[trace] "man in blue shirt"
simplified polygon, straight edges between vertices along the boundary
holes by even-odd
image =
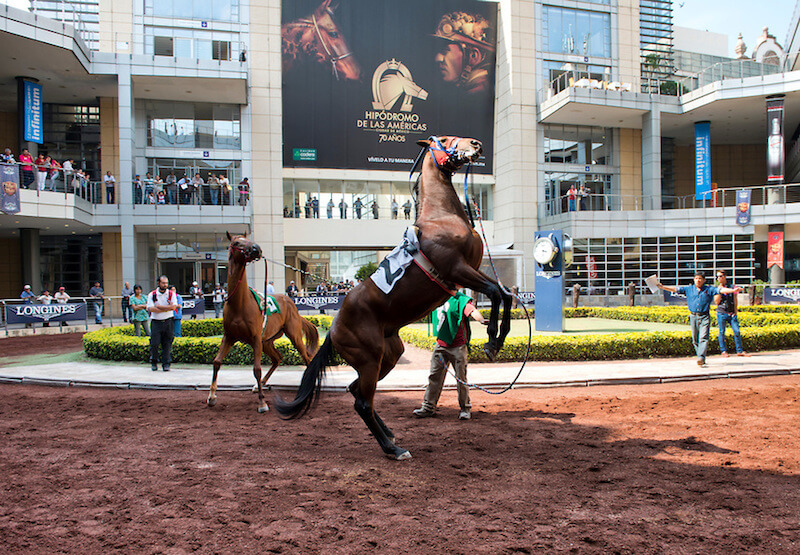
[[[710,318],[709,311],[710,305],[716,294],[740,293],[743,289],[739,287],[732,289],[725,287],[717,287],[706,285],[703,273],[697,272],[694,276],[694,285],[681,287],[666,286],[659,282],[656,286],[660,289],[685,295],[690,313],[690,321],[693,346],[696,352],[698,366],[704,367],[706,358],[710,328]]]

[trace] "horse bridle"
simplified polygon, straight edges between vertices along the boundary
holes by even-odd
[[[311,13],[311,20],[303,19],[299,19],[294,23],[304,26],[313,27],[316,34],[324,50],[332,65],[332,71],[337,80],[339,80],[339,76],[337,66],[336,64],[343,59],[353,55],[351,51],[348,51],[342,54],[336,51],[334,45],[328,46],[320,29],[320,27],[316,19],[315,14]]]

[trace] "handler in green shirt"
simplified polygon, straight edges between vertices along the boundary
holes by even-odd
[[[471,419],[471,405],[469,397],[469,387],[465,385],[468,356],[468,321],[467,317],[471,317],[480,323],[486,325],[487,321],[475,307],[471,298],[462,293],[457,293],[433,313],[433,322],[436,330],[437,344],[433,352],[428,385],[425,392],[422,407],[412,412],[418,417],[429,417],[434,415],[443,386],[448,364],[452,364],[459,381],[457,385],[459,406],[460,406],[459,419],[466,420]]]

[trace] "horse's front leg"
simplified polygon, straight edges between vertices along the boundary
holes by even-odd
[[[264,398],[263,388],[261,383],[262,373],[261,360],[263,352],[263,348],[260,335],[252,339],[254,340],[252,344],[254,355],[254,363],[253,372],[258,389],[258,412],[263,413],[268,412],[269,408]]]
[[[215,405],[217,400],[216,396],[218,373],[222,364],[222,362],[229,352],[235,342],[228,339],[228,335],[223,335],[220,347],[218,353],[213,361],[213,369],[212,380],[209,393],[207,400],[207,405],[211,407]]]

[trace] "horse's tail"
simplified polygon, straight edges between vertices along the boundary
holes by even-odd
[[[287,419],[298,418],[304,415],[317,401],[321,392],[322,381],[326,368],[334,363],[335,351],[329,334],[325,341],[307,367],[304,373],[294,400],[287,402],[276,395],[274,402],[276,409],[281,416]]]
[[[305,337],[306,348],[309,355],[313,357],[319,348],[319,333],[317,327],[305,318],[301,318],[301,322],[303,333]]]

